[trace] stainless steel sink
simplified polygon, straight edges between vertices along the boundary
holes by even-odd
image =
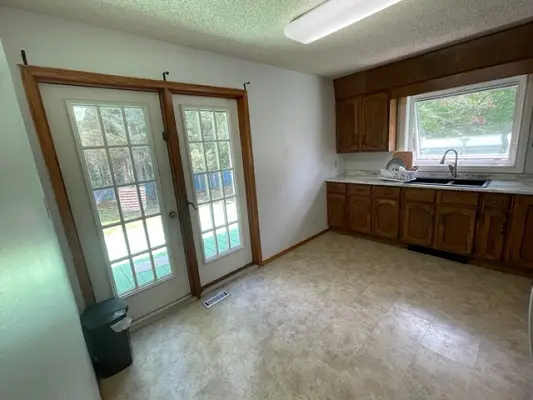
[[[452,181],[451,185],[454,186],[462,186],[479,187],[483,188],[487,187],[491,180],[480,180],[460,179],[456,179]]]
[[[454,180],[450,179],[429,178],[416,178],[415,180],[406,183],[410,184],[414,184],[439,185],[448,185]]]
[[[487,187],[491,180],[483,180],[461,179],[423,178],[417,178],[414,180],[406,183],[406,184],[423,185],[451,186],[472,187],[479,187],[483,188]]]

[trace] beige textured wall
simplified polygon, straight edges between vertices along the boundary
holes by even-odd
[[[100,398],[93,371],[87,353],[79,321],[78,312],[52,222],[48,215],[44,200],[44,196],[18,105],[10,72],[0,42],[0,309],[0,399],[5,400],[37,399],[42,400],[95,400]]]

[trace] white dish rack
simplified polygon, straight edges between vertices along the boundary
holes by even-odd
[[[402,169],[394,171],[395,170],[390,170],[380,169],[380,179],[382,180],[400,182],[408,182],[416,179],[416,171],[406,170],[402,168]]]

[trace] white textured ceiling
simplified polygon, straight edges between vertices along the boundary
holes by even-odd
[[[338,76],[400,58],[429,49],[533,18],[533,0],[405,0],[354,25],[309,45],[303,45],[284,38],[283,29],[288,22],[324,1],[322,0],[0,0],[0,4],[106,27],[185,45],[319,75]]]

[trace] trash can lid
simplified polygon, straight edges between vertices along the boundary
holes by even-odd
[[[90,330],[105,326],[110,325],[122,319],[126,316],[128,308],[126,301],[120,298],[110,298],[92,306],[85,310],[81,315],[81,322],[83,327]]]

